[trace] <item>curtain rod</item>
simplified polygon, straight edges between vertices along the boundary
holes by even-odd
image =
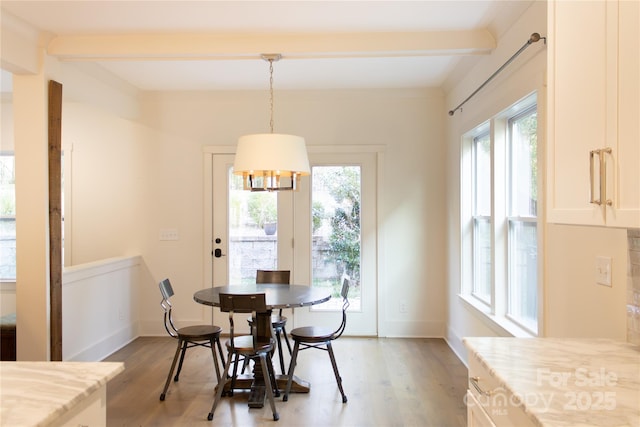
[[[496,71],[470,95],[461,103],[456,107],[448,112],[449,116],[453,116],[456,111],[460,109],[465,104],[478,92],[487,84],[508,65],[530,45],[537,42],[542,39],[546,45],[546,37],[541,37],[539,33],[533,33],[524,45],[514,54]]]

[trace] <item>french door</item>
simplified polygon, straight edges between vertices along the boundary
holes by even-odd
[[[205,161],[205,172],[211,179],[205,186],[205,205],[209,206],[210,228],[205,226],[206,241],[211,244],[211,259],[210,270],[205,272],[205,278],[209,277],[213,286],[240,284],[255,281],[255,269],[287,269],[292,271],[292,283],[323,287],[334,294],[332,300],[318,306],[298,308],[285,314],[289,319],[289,328],[308,324],[336,327],[340,321],[341,301],[338,294],[342,278],[351,278],[350,304],[346,334],[372,336],[377,335],[377,208],[377,154],[374,150],[351,153],[315,153],[310,150],[309,158],[312,169],[311,177],[303,178],[298,192],[252,193],[241,190],[241,182],[232,173],[234,155],[230,153],[211,153]],[[220,313],[214,309],[214,322],[221,322]]]

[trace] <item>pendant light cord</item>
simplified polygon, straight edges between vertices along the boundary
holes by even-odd
[[[274,129],[274,106],[273,83],[273,59],[269,59],[270,85],[270,130],[273,135]]]

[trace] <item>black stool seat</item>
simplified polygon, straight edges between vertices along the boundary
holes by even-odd
[[[253,354],[264,351],[271,351],[273,348],[274,342],[273,340],[267,341],[257,341],[254,348],[253,336],[247,335],[243,336],[234,337],[233,342],[229,339],[226,343],[226,347],[228,350],[235,349],[235,352],[243,355],[248,354]]]
[[[309,343],[321,343],[331,339],[335,332],[335,331],[328,328],[319,327],[313,326],[302,327],[296,328],[290,331],[290,336],[296,341],[304,342]]]
[[[177,329],[178,335],[187,338],[195,340],[208,340],[210,335],[215,334],[219,334],[222,330],[219,326],[213,325],[196,325],[194,326],[189,326]]]

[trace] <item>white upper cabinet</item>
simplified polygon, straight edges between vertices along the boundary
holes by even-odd
[[[547,170],[547,221],[556,223],[597,225],[640,228],[640,1],[554,1],[548,2],[548,75]]]

